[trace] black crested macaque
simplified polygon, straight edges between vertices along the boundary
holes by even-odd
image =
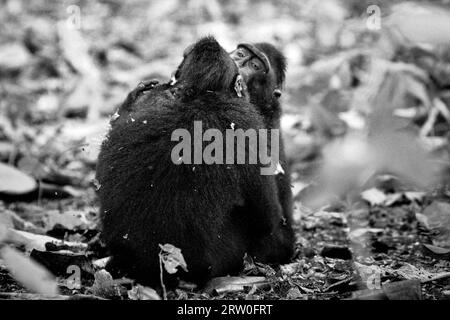
[[[251,102],[256,105],[263,115],[268,126],[272,128],[279,128],[279,123],[281,115],[281,108],[279,100],[281,96],[281,90],[284,83],[287,64],[286,59],[282,53],[272,45],[268,43],[256,43],[254,44],[244,43],[238,45],[236,49],[230,55],[237,65],[247,87]]]
[[[200,40],[187,50],[171,84],[144,84],[129,96],[112,121],[112,127],[101,148],[97,166],[97,179],[101,186],[98,192],[101,206],[101,215],[103,227],[102,236],[112,255],[108,270],[117,271],[142,283],[156,286],[160,284],[159,244],[169,243],[180,248],[187,263],[188,272],[180,271],[175,276],[202,285],[212,277],[238,273],[242,269],[244,254],[248,254],[258,261],[268,263],[284,263],[289,261],[293,252],[293,232],[290,224],[286,222],[278,197],[278,190],[275,175],[261,175],[262,163],[250,164],[207,164],[203,162],[196,164],[194,145],[192,155],[187,152],[173,158],[173,151],[179,142],[172,139],[175,130],[185,129],[195,141],[194,122],[201,121],[203,132],[216,128],[224,137],[227,129],[259,130],[267,128],[263,117],[253,104],[249,103],[237,66],[224,49],[211,36]],[[202,145],[205,154],[207,145],[214,137],[204,135]],[[165,274],[164,281],[171,286],[176,283],[173,276]],[[245,153],[251,153],[251,148],[245,143]],[[238,147],[234,140],[234,151]]]
[[[253,44],[245,43],[239,44],[235,50],[229,54],[238,66],[247,88],[251,103],[255,105],[263,116],[267,126],[270,129],[280,129],[281,106],[280,103],[281,91],[283,87],[287,65],[286,59],[282,53],[271,44],[262,42]],[[281,132],[280,133],[280,152],[279,156],[282,169],[277,176],[277,184],[279,195],[279,200],[283,209],[283,214],[288,224],[292,225],[292,216],[293,204],[290,177],[290,168],[284,150],[284,145]]]

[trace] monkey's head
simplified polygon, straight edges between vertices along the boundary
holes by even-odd
[[[180,84],[183,88],[188,88],[196,93],[211,92],[215,92],[230,93],[239,97],[245,96],[245,84],[239,72],[239,69],[229,55],[213,37],[209,36],[201,39],[186,49],[183,55],[183,61],[179,66],[174,76],[176,82]]]
[[[230,57],[235,61],[246,84],[247,84],[250,95],[254,103],[261,106],[270,103],[270,99],[278,99],[281,95],[281,90],[284,83],[287,64],[284,55],[276,48],[271,44],[262,42],[253,44],[247,43],[238,44],[237,49],[230,53]]]

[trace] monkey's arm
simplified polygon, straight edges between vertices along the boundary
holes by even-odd
[[[287,195],[286,190],[284,195],[280,194],[279,183],[274,176],[264,176],[261,187],[249,197],[246,202],[251,206],[250,214],[251,212],[250,223],[252,232],[256,235],[255,239],[248,253],[258,261],[265,263],[284,263],[289,261],[294,253],[294,248],[295,236],[292,228],[290,216],[286,214],[289,209],[285,208],[286,200],[281,199]]]
[[[245,202],[248,208],[249,218],[256,232],[260,234],[270,234],[283,220],[283,210],[278,198],[278,192],[275,177],[273,176],[263,176],[259,175],[258,178],[248,182]]]

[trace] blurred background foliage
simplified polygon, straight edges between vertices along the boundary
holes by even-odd
[[[282,98],[284,111],[282,125],[287,155],[293,169],[293,190],[296,202],[296,219],[302,221],[305,237],[298,241],[304,255],[309,256],[324,241],[342,241],[335,226],[307,235],[323,219],[348,221],[351,242],[362,245],[361,235],[384,232],[386,225],[384,212],[399,214],[399,207],[391,207],[406,203],[406,222],[412,225],[411,212],[419,212],[416,217],[426,228],[439,227],[441,239],[430,240],[435,254],[449,255],[450,245],[448,217],[450,146],[450,1],[315,0],[185,0],[96,0],[92,1],[58,0],[0,0],[0,200],[0,224],[9,228],[53,236],[85,244],[97,231],[97,214],[95,166],[100,144],[108,128],[109,119],[131,89],[144,79],[153,78],[167,81],[181,60],[184,49],[200,37],[211,34],[230,52],[241,42],[268,41],[281,49],[288,58],[287,78]],[[309,289],[290,288],[287,297],[301,298],[304,293],[313,294],[326,284],[318,277]],[[361,219],[368,227],[369,211],[352,205],[362,199],[370,208],[372,228],[361,228]],[[19,239],[28,247],[45,249],[33,237],[25,239],[21,233]],[[291,274],[313,270],[306,264],[297,264]],[[328,206],[332,212],[312,211],[308,208]],[[354,247],[354,251],[364,256],[368,250]],[[437,198],[445,201],[424,209]],[[0,239],[12,237],[0,229]],[[325,268],[322,260],[316,260],[318,268]],[[22,273],[25,278],[31,268],[26,267]]]
[[[335,0],[313,1],[192,0],[114,1],[1,0],[0,20],[0,160],[40,181],[84,188],[91,184],[99,145],[107,129],[108,118],[122,102],[128,91],[143,79],[156,78],[166,82],[180,61],[184,48],[202,36],[212,33],[229,52],[239,43],[265,41],[273,43],[286,54],[289,65],[283,98],[284,115],[282,121],[288,157],[294,169],[294,192],[300,192],[313,181],[321,186],[321,203],[326,203],[331,195],[345,195],[368,185],[378,173],[391,173],[422,189],[437,183],[445,185],[449,162],[450,84],[450,24],[449,1],[345,1]],[[21,190],[24,180],[3,179],[5,193]],[[14,174],[4,166],[2,176]]]

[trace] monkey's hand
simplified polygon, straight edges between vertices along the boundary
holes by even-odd
[[[133,96],[132,97],[133,101],[139,97],[139,95],[146,91],[153,89],[155,86],[159,84],[159,80],[155,79],[150,79],[152,80],[145,80],[139,83],[137,87],[129,93]]]
[[[150,79],[152,80],[145,80],[139,83],[137,87],[132,90],[127,96],[120,109],[121,110],[129,111],[132,105],[139,97],[143,92],[153,89],[155,86],[159,84],[159,80],[155,79]]]

